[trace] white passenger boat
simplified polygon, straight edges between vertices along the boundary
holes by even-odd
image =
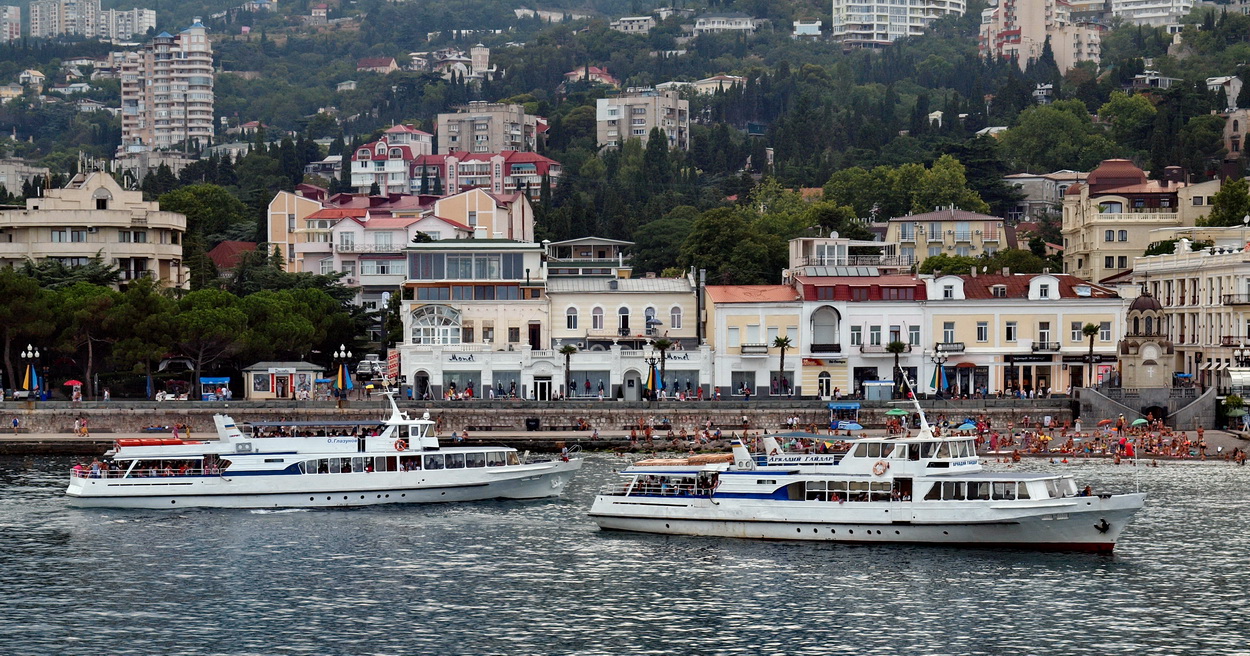
[[[872,543],[910,543],[1054,550],[1110,552],[1130,519],[1144,505],[1143,493],[1109,494],[1079,488],[1071,475],[983,471],[971,436],[935,437],[917,403],[922,429],[913,437],[847,439],[830,453],[784,453],[772,437],[762,439],[764,454],[754,455],[738,440],[731,455],[638,461],[620,473],[620,480],[600,490],[589,514],[602,529],[685,535]]]
[[[440,447],[427,412],[423,418],[413,419],[399,409],[391,395],[391,418],[364,428],[359,422],[338,422],[336,426],[312,422],[253,423],[251,435],[245,435],[227,415],[216,415],[217,439],[201,441],[158,438],[119,440],[105,458],[106,467],[74,468],[66,493],[73,505],[83,507],[160,508],[198,507],[256,508],[338,507],[404,503],[425,503],[495,499],[532,499],[559,496],[582,463],[579,453],[544,461],[524,462],[515,449],[507,447]]]

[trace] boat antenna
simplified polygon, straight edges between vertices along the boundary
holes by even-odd
[[[900,377],[908,393],[908,397],[912,405],[920,420],[921,425],[921,429],[918,437],[933,438],[933,433],[926,416],[922,408],[907,376],[905,374]]]

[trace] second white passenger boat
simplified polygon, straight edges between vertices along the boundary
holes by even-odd
[[[119,440],[100,465],[74,468],[66,492],[72,505],[85,507],[152,508],[281,508],[358,506],[405,503],[429,503],[494,499],[532,499],[559,496],[582,464],[579,452],[543,461],[527,462],[511,447],[441,447],[428,414],[416,420],[401,411],[389,394],[393,414],[384,422],[372,422],[374,430],[359,430],[359,422],[341,422],[337,431],[323,423],[294,425],[290,422],[252,425],[257,434],[245,435],[228,415],[216,415],[217,439],[200,441],[159,438]],[[263,437],[258,434],[266,429],[277,432],[280,426],[284,435]],[[357,427],[356,434],[342,430],[346,424]]]
[[[620,472],[620,479],[599,492],[589,514],[602,529],[703,536],[872,543],[911,543],[1055,550],[1110,552],[1133,515],[1144,506],[1144,493],[1106,494],[1078,488],[1071,475],[983,470],[971,436],[934,436],[917,403],[922,427],[916,436],[845,440],[831,453],[784,453],[772,437],[762,438],[765,455],[754,455],[738,440],[731,455],[640,461]]]

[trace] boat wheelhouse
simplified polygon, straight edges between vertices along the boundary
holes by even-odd
[[[391,395],[392,416],[384,422],[260,422],[247,425],[248,435],[226,415],[216,415],[217,440],[186,440],[154,438],[118,440],[104,458],[88,468],[75,467],[66,492],[75,506],[139,508],[198,507],[251,508],[358,506],[397,503],[425,503],[490,499],[528,499],[558,496],[582,463],[579,454],[546,460],[524,460],[514,448],[502,446],[441,447],[428,415],[414,420],[399,409]]]

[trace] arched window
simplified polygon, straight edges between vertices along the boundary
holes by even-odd
[[[1153,317],[1147,316],[1145,320],[1146,335],[1154,335]]]
[[[647,335],[655,334],[660,324],[656,317],[656,311],[654,307],[647,307],[644,311],[644,322]]]
[[[576,307],[571,307],[566,310],[566,329],[571,330],[577,330],[578,326],[578,311]]]
[[[670,311],[670,329],[678,330],[682,328],[682,321],[683,315],[681,306],[673,306]]]
[[[376,148],[376,153],[380,156],[385,156],[386,152],[386,144],[382,142],[379,142]]]
[[[834,308],[826,306],[818,309],[812,314],[812,337],[813,351],[818,347],[830,347],[840,344],[840,332],[839,328],[840,316]]]
[[[402,150],[398,148],[392,148],[390,151],[390,159],[402,159]]]
[[[818,395],[824,397],[832,396],[831,387],[831,375],[826,371],[822,371],[818,376]]]
[[[459,311],[444,305],[427,305],[414,310],[412,314],[411,331],[411,343],[416,344],[459,344],[461,337],[461,319]]]
[[[594,307],[592,310],[592,324],[591,329],[597,331],[604,331],[604,310],[600,307]]]
[[[618,333],[621,335],[626,335],[630,334],[630,312],[628,307],[623,306],[618,309]]]
[[[1133,325],[1132,332],[1135,336],[1140,334],[1140,318],[1136,317],[1133,320]]]

